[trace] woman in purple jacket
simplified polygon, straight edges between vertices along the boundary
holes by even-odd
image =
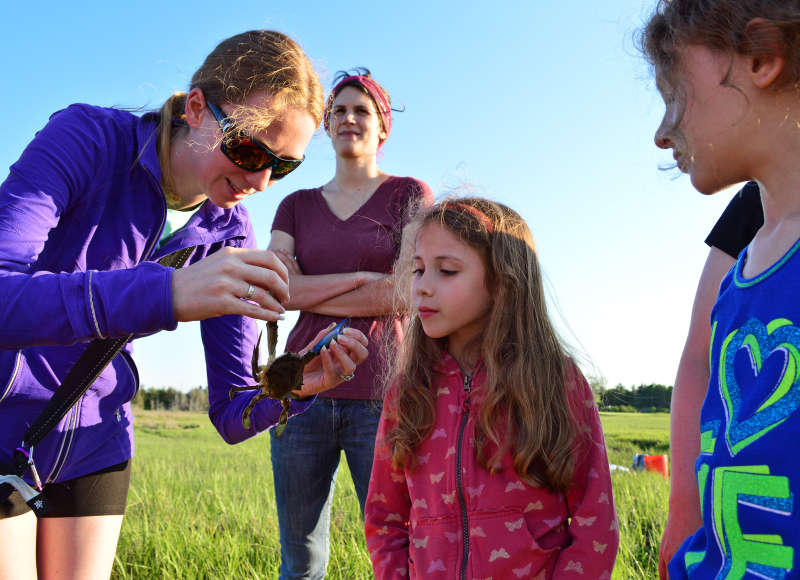
[[[272,251],[257,250],[248,214],[239,202],[295,170],[323,113],[321,85],[307,57],[292,39],[273,31],[250,31],[222,41],[193,76],[189,92],[172,95],[159,112],[138,116],[119,110],[76,104],[54,114],[21,155],[0,187],[0,464],[9,464],[25,433],[91,339],[145,335],[175,328],[178,322],[200,320],[207,367],[211,420],[226,441],[233,444],[272,426],[278,420],[281,405],[267,398],[254,406],[249,430],[242,427],[242,413],[256,392],[244,392],[229,401],[228,389],[254,383],[249,365],[257,333],[256,320],[278,320],[289,297],[287,269]],[[66,571],[75,578],[102,578],[110,575],[127,494],[133,443],[130,402],[139,385],[128,344],[35,450],[35,463],[51,508],[48,516],[37,521],[16,492],[0,489],[0,578],[48,578]],[[302,393],[309,396],[338,384],[367,356],[365,335],[351,328],[306,368]],[[172,269],[156,263],[159,258],[194,246],[185,269]],[[292,413],[302,412],[314,397],[292,403]]]
[[[351,316],[351,325],[367,334],[372,344],[396,345],[400,336],[399,320],[393,315],[393,277],[389,274],[399,251],[400,235],[410,205],[433,202],[428,185],[414,178],[388,175],[378,168],[377,153],[390,134],[392,123],[391,105],[387,92],[362,68],[354,74],[339,73],[325,109],[324,124],[336,154],[335,176],[321,187],[296,191],[281,201],[273,223],[270,249],[275,250],[288,267],[292,294],[285,307],[302,311],[286,345],[292,351],[312,338],[316,328],[325,327],[343,316]],[[271,436],[271,456],[278,512],[281,547],[280,579],[305,578],[320,579],[325,576],[328,557],[329,516],[331,491],[340,456],[344,451],[363,514],[370,475],[382,396],[381,381],[382,368],[379,349],[374,347],[365,363],[340,386],[320,396],[303,416],[292,420],[281,437]]]

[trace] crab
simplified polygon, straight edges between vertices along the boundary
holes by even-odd
[[[276,349],[278,337],[278,322],[266,322],[269,356],[267,365],[259,365],[259,350],[261,339],[261,332],[254,348],[251,364],[253,377],[257,384],[252,386],[230,388],[229,395],[231,399],[239,392],[260,389],[245,408],[242,415],[242,424],[245,429],[251,428],[250,414],[256,403],[267,397],[281,401],[282,411],[274,432],[277,437],[282,434],[288,421],[291,400],[298,398],[294,391],[302,388],[304,367],[320,353],[321,349],[342,333],[349,321],[344,319],[322,338],[317,344],[302,355],[290,351],[276,358]]]

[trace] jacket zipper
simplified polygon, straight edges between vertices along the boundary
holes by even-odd
[[[59,476],[63,468],[66,464],[69,453],[71,449],[79,419],[79,403],[82,399],[76,402],[70,410],[67,416],[67,421],[64,434],[57,452],[55,459],[53,460],[51,469],[45,481],[47,483],[54,482]]]
[[[165,205],[164,206],[163,216],[161,221],[161,225],[154,239],[150,241],[149,248],[143,253],[143,260],[151,260],[156,245],[161,236],[161,233],[164,228],[166,220],[166,201],[164,201]],[[155,177],[152,173],[143,166],[142,167],[143,170],[148,177],[156,191],[159,194],[166,200],[165,195]]]
[[[10,391],[12,386],[16,379],[19,371],[21,360],[21,355],[22,351],[18,349],[15,359],[14,367],[8,382],[4,390],[0,395],[0,402],[2,402],[7,396]]]
[[[472,375],[467,375],[463,377],[464,389],[466,396],[464,403],[462,420],[459,430],[457,447],[456,478],[457,488],[461,513],[464,546],[462,560],[460,578],[463,580],[466,578],[466,570],[469,554],[469,532],[467,508],[463,490],[462,471],[461,467],[463,435],[469,415]]]

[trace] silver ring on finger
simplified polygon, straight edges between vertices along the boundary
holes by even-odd
[[[246,300],[250,300],[254,297],[255,289],[254,285],[250,284],[249,283],[247,292],[242,298],[242,299]]]
[[[352,372],[348,374],[339,374],[339,378],[343,381],[351,381],[354,377],[354,372]]]

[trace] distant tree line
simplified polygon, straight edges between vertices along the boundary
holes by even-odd
[[[208,400],[208,392],[206,387],[196,387],[187,392],[183,392],[171,387],[161,388],[141,387],[132,402],[132,407],[147,410],[188,411],[207,412],[209,407]]]
[[[660,384],[643,384],[629,388],[619,384],[610,389],[606,388],[604,379],[595,377],[589,377],[589,382],[595,395],[595,399],[600,411],[623,412],[669,412],[673,387]]]
[[[590,376],[588,380],[594,394],[599,410],[614,412],[669,412],[671,398],[673,387],[659,384],[644,384],[629,388],[619,384],[612,388],[606,388],[604,379]],[[208,392],[206,387],[196,387],[187,392],[183,392],[171,387],[141,387],[131,404],[136,408],[150,410],[185,411],[208,412]]]

